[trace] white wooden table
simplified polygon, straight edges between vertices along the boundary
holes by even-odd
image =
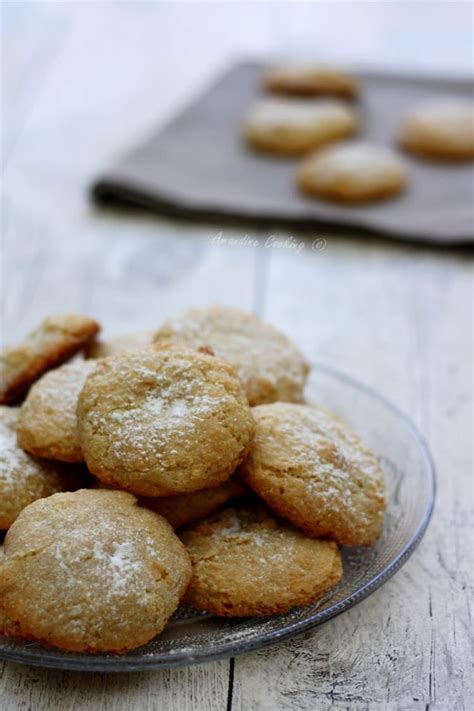
[[[4,2],[2,40],[4,150],[2,336],[12,342],[50,311],[69,308],[94,314],[110,334],[155,327],[166,317],[190,305],[225,302],[253,310],[288,332],[312,358],[331,364],[378,389],[412,417],[431,445],[438,472],[438,498],[434,518],[422,544],[402,570],[369,599],[317,630],[281,645],[231,660],[169,671],[115,675],[56,672],[0,662],[0,707],[7,711],[163,709],[169,711],[311,709],[468,709],[474,706],[474,690],[470,683],[472,642],[468,591],[472,584],[472,307],[472,266],[468,252],[406,245],[367,237],[330,237],[325,250],[311,251],[309,239],[300,251],[265,246],[269,233],[259,233],[259,247],[217,244],[213,239],[220,227],[201,226],[123,212],[98,211],[86,200],[87,186],[100,169],[159,122],[169,117],[220,68],[235,57],[277,54],[311,47],[325,56],[367,63],[380,62],[453,72],[469,70],[471,33],[468,3],[338,4],[288,7],[270,4],[157,3]],[[241,238],[245,232],[223,228],[223,236]]]

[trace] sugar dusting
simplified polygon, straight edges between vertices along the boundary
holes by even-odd
[[[153,450],[155,458],[160,458],[160,450],[165,449],[168,454],[176,453],[177,449],[169,448],[170,440],[177,436],[182,441],[188,439],[200,423],[206,419],[218,414],[229,396],[224,391],[214,396],[203,391],[196,394],[189,387],[187,395],[185,386],[177,388],[175,384],[159,386],[159,376],[153,372],[154,386],[142,401],[136,406],[126,407],[101,416],[101,426],[106,431],[108,427],[107,420],[111,420],[114,426],[114,436],[110,446],[111,453],[120,457],[129,450],[147,452]]]
[[[302,481],[308,494],[312,497],[316,504],[324,503],[329,509],[351,511],[360,510],[358,502],[364,493],[359,484],[362,479],[364,490],[375,489],[383,492],[383,474],[375,456],[345,424],[330,416],[326,410],[313,406],[282,404],[276,406],[278,414],[272,421],[272,427],[264,426],[261,432],[257,426],[256,443],[262,449],[259,455],[263,461],[270,459],[273,465],[287,472],[288,477],[294,477]],[[365,516],[362,510],[359,515]]]
[[[44,409],[52,409],[57,412],[61,412],[62,417],[75,417],[77,399],[88,375],[95,368],[96,364],[93,360],[85,360],[66,364],[45,374],[33,387],[33,392],[37,399]]]
[[[28,534],[13,540],[8,551],[9,558],[18,566],[19,576],[36,570],[32,591],[38,598],[39,614],[43,603],[48,610],[49,599],[56,612],[56,622],[62,633],[95,638],[103,634],[113,637],[122,629],[124,635],[133,634],[135,625],[139,626],[143,615],[144,627],[155,624],[155,618],[173,611],[187,576],[183,549],[171,531],[134,504],[133,498],[120,492],[83,490],[38,501],[26,522]]]
[[[64,588],[74,590],[80,581],[87,581],[87,585],[98,585],[97,591],[108,597],[110,601],[133,595],[135,599],[140,594],[145,604],[146,588],[149,583],[149,576],[146,571],[149,560],[158,560],[159,554],[156,544],[146,531],[131,531],[126,523],[122,529],[106,516],[98,515],[95,522],[87,526],[80,516],[76,518],[74,508],[68,513],[63,511],[64,525],[68,532],[64,538],[58,538],[53,542],[52,549],[53,556],[61,573],[61,583]]]
[[[241,534],[243,530],[241,519],[237,515],[236,513],[228,513],[226,516],[224,525],[217,530],[219,534],[226,535]]]
[[[266,98],[260,100],[254,107],[248,119],[249,124],[261,126],[265,128],[269,126],[297,127],[309,127],[330,124],[336,121],[345,120],[352,117],[352,111],[347,105],[340,101],[329,99],[319,99],[315,100],[297,99],[288,100],[275,98]]]
[[[301,354],[286,336],[273,327],[249,315],[230,308],[220,307],[209,309],[192,309],[169,321],[161,328],[156,337],[159,342],[172,341],[194,348],[208,346],[220,357],[230,363],[236,370],[244,383],[258,380],[281,388],[302,391],[306,378],[306,372]]]
[[[18,446],[15,428],[12,424],[0,420],[0,484],[9,488],[23,487],[28,479],[35,479],[44,474],[49,467],[32,458]]]
[[[113,589],[114,593],[126,592],[134,582],[136,575],[141,573],[142,565],[138,559],[136,551],[130,542],[112,543],[112,552],[107,552],[104,545],[100,542],[95,541],[93,549],[94,559],[99,562],[106,578],[106,585]]]
[[[29,463],[29,457],[19,448],[17,444],[15,431],[3,423],[0,423],[0,480],[12,484],[16,476],[16,470]]]
[[[308,161],[308,166],[320,186],[332,186],[336,180],[343,178],[347,181],[353,181],[355,185],[362,187],[380,184],[384,184],[389,177],[403,175],[403,166],[401,160],[391,151],[384,147],[361,142],[352,142],[348,144],[331,146]]]

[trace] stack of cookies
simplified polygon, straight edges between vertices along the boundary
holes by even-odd
[[[144,644],[160,633],[182,599],[200,610],[223,616],[258,616],[278,613],[316,601],[341,580],[342,568],[339,546],[370,546],[380,535],[386,502],[383,473],[376,458],[347,425],[323,407],[304,402],[304,388],[309,368],[297,347],[281,332],[251,315],[230,307],[191,309],[152,333],[138,334],[109,341],[97,340],[98,323],[86,317],[68,314],[49,317],[21,346],[5,350],[2,359],[0,426],[4,443],[0,457],[0,526],[7,531],[0,561],[0,626],[5,634],[44,642],[66,650],[123,652]]]
[[[388,198],[400,194],[407,184],[407,170],[399,155],[389,148],[358,140],[342,141],[353,137],[363,129],[361,114],[354,105],[361,92],[359,82],[349,73],[333,67],[315,65],[311,66],[285,66],[272,69],[264,74],[262,87],[267,96],[259,100],[251,109],[244,123],[244,134],[247,144],[256,151],[280,157],[305,157],[297,167],[296,180],[298,188],[308,196],[345,203],[353,204]],[[426,158],[456,161],[474,158],[474,109],[471,103],[450,98],[419,105],[403,121],[396,142],[412,154]]]

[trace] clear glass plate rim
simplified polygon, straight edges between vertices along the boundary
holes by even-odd
[[[371,387],[332,367],[315,361],[312,365],[316,372],[323,372],[336,379],[346,382],[357,389],[361,390],[380,402],[404,423],[420,450],[425,464],[429,489],[428,503],[421,519],[413,535],[393,561],[367,583],[353,593],[323,611],[316,611],[310,618],[286,625],[280,630],[263,633],[256,640],[226,643],[212,649],[204,648],[191,654],[182,651],[174,655],[170,652],[132,658],[118,655],[105,658],[92,655],[65,654],[63,657],[50,654],[46,651],[40,655],[36,652],[30,652],[24,647],[17,649],[0,649],[0,659],[23,663],[42,667],[86,671],[97,671],[122,672],[170,668],[220,660],[267,647],[312,629],[346,611],[368,596],[380,587],[397,572],[408,559],[422,539],[432,515],[436,496],[436,475],[434,463],[428,446],[415,424],[405,413]]]

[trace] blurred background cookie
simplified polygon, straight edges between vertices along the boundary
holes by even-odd
[[[227,508],[184,532],[181,536],[193,563],[193,577],[184,599],[197,608],[223,616],[258,616],[284,612],[296,606],[308,604],[319,598],[340,580],[342,573],[341,559],[337,546],[334,542],[310,539],[291,526],[278,523],[268,510],[258,504],[243,508]]]
[[[252,107],[244,123],[244,133],[247,143],[256,150],[276,155],[289,156],[302,155],[315,148],[330,142],[350,136],[357,131],[358,122],[355,110],[342,102],[330,99],[308,100],[277,98],[267,98],[261,100]]]
[[[17,430],[18,444],[24,449],[36,456],[68,462],[82,462],[83,458],[78,436],[76,411],[79,394],[87,377],[97,364],[92,360],[83,360],[66,364],[43,375],[31,388],[19,411]]]
[[[49,643],[63,649],[89,652],[106,651],[123,652],[146,643],[160,632],[177,607],[190,579],[192,570],[188,554],[168,523],[160,516],[137,505],[134,497],[124,492],[97,490],[82,490],[73,493],[59,494],[38,501],[26,508],[9,531],[5,539],[4,556],[0,561],[0,597],[8,619],[18,626],[19,636]]]
[[[399,137],[399,141],[404,148],[412,153],[430,158],[452,160],[465,160],[474,158],[474,103],[447,99],[424,104],[417,107],[403,120]]]
[[[86,346],[85,353],[86,358],[99,358],[114,355],[118,355],[140,349],[152,343],[153,332],[149,331],[142,331],[144,332],[133,333],[104,340],[98,339],[94,339]]]
[[[396,195],[404,189],[407,181],[407,174],[403,163],[395,154],[385,147],[363,143],[349,143],[328,147],[302,161],[297,171],[297,184],[304,193],[316,197],[343,203],[361,203],[388,198]]]
[[[16,402],[25,394],[32,383],[46,371],[59,365],[81,350],[98,332],[100,328],[96,321],[88,317],[73,313],[60,313],[49,316],[17,346],[5,348],[0,355],[0,403],[9,404]]]
[[[356,96],[358,88],[356,79],[348,73],[338,68],[322,65],[286,65],[269,69],[265,74],[263,80],[264,89],[269,92],[275,94],[304,97],[327,95],[350,99]]]
[[[19,409],[0,405],[0,530],[8,529],[22,510],[29,504],[38,499],[60,492],[78,488],[83,480],[80,471],[55,462],[32,457],[21,449],[17,442],[16,427]]]
[[[211,348],[213,352],[234,367],[243,382],[248,399],[251,405],[278,400],[301,402],[309,367],[300,351],[287,336],[273,326],[262,321],[255,316],[233,307],[216,306],[207,308],[193,308],[166,322],[155,334],[155,342],[160,343],[172,342],[195,348],[206,346]]]
[[[162,496],[194,491],[221,483],[229,477],[246,454],[253,434],[254,424],[243,386],[236,372],[228,363],[208,354],[177,346],[157,346],[96,361],[96,367],[88,377],[79,397],[78,410],[78,427],[81,446],[88,469],[102,481],[146,496]]]
[[[286,518],[310,536],[331,538],[342,544],[352,546],[371,545],[380,535],[386,505],[384,475],[373,453],[347,425],[324,409],[315,406],[284,403],[275,403],[254,408],[253,413],[256,423],[255,437],[249,454],[239,471],[246,483],[277,513]]]

